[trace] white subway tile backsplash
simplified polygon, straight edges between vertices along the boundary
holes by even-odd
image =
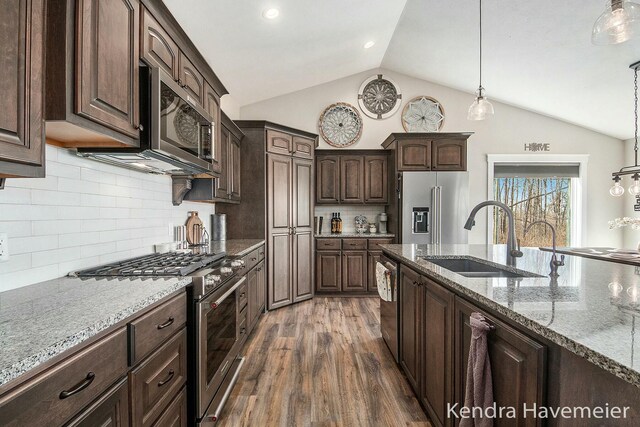
[[[351,232],[355,231],[355,217],[359,215],[364,215],[367,219],[369,223],[377,223],[378,214],[386,211],[384,206],[356,205],[321,205],[315,207],[314,215],[318,217],[323,216],[323,227],[322,231],[326,233],[330,232],[330,224],[332,213],[339,212],[340,216],[343,221],[343,232]]]
[[[189,211],[197,210],[207,226],[209,221],[208,216],[216,211],[214,205],[185,202],[176,208],[171,202],[171,181],[169,177],[140,173],[79,157],[69,150],[47,145],[47,177],[42,179],[8,179],[5,190],[0,191],[0,233],[7,233],[9,238],[10,260],[0,264],[0,291],[27,285],[65,275],[70,272],[153,252],[153,244],[170,241],[169,224],[176,226],[185,223]]]

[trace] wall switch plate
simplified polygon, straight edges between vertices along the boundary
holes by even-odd
[[[9,258],[8,237],[6,233],[0,233],[0,262],[7,261],[9,260]]]

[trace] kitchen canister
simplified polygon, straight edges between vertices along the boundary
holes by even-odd
[[[211,241],[222,241],[226,240],[226,214],[211,214]]]

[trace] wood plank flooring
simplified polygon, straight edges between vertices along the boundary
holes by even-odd
[[[431,426],[409,386],[395,363],[380,334],[378,298],[337,298],[317,297],[312,300],[269,312],[263,316],[244,349],[246,359],[240,377],[224,410],[221,421],[221,426],[285,426],[289,427],[308,426]]]

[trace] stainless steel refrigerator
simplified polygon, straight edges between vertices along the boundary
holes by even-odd
[[[433,244],[468,244],[468,231],[463,228],[469,213],[469,177],[468,172],[403,172],[401,201],[402,209],[402,243]]]

